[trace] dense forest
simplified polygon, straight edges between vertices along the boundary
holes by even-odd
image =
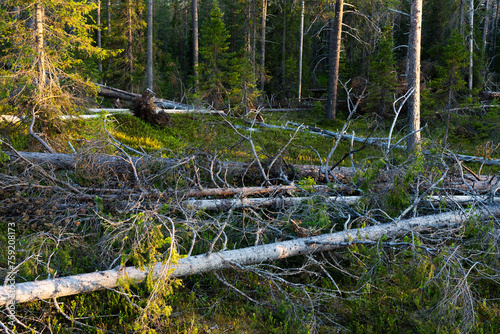
[[[0,331],[8,333],[499,333],[500,327],[500,60],[497,55],[500,44],[500,0],[63,0],[1,0],[0,13]]]

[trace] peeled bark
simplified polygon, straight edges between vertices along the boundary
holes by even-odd
[[[472,218],[476,220],[483,220],[500,216],[500,206],[492,205],[465,211],[455,211],[435,215],[419,217],[386,224],[322,235],[233,250],[187,257],[179,260],[177,264],[157,264],[153,267],[152,277],[157,278],[166,270],[170,270],[172,277],[181,277],[219,270],[256,264],[278,260],[301,255],[333,250],[341,247],[345,247],[357,241],[376,241],[384,236],[390,239],[400,237],[411,232],[417,232],[460,225]],[[0,306],[12,303],[24,303],[42,299],[48,299],[118,287],[120,279],[128,278],[138,282],[144,281],[150,271],[131,267],[120,267],[116,269],[91,273],[32,282],[5,285],[0,287]]]

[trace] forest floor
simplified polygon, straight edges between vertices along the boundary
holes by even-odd
[[[75,170],[61,170],[44,166],[4,162],[0,169],[0,239],[2,245],[9,243],[8,223],[15,223],[17,283],[105,270],[120,264],[145,267],[162,260],[173,249],[182,256],[299,238],[297,225],[312,235],[343,230],[348,223],[353,229],[390,222],[411,208],[408,217],[475,208],[482,203],[445,202],[414,205],[421,185],[427,182],[434,185],[433,194],[453,195],[455,190],[438,182],[443,174],[469,174],[493,176],[500,172],[500,167],[445,158],[452,153],[477,156],[486,159],[500,159],[500,109],[493,108],[482,114],[451,115],[448,130],[445,115],[423,114],[423,148],[431,154],[410,160],[405,150],[365,145],[305,131],[264,128],[247,119],[204,114],[173,115],[170,127],[151,126],[130,115],[104,116],[98,119],[73,121],[48,129],[46,139],[57,152],[89,157],[95,154],[109,154],[176,159],[194,158],[175,168],[161,166],[135,170],[133,177],[120,170],[105,170],[88,158],[83,159]],[[464,225],[416,233],[410,232],[400,238],[347,245],[333,251],[294,257],[270,263],[227,269],[164,281],[160,290],[154,283],[134,284],[125,281],[119,288],[24,304],[15,306],[15,333],[106,333],[348,333],[496,333],[500,332],[500,222],[494,217],[488,220],[469,219]],[[261,186],[266,184],[257,170],[242,178],[229,179],[213,170],[226,161],[250,163],[259,160],[266,169],[279,155],[278,166],[336,164],[341,167],[353,167],[357,175],[348,183],[351,191],[335,195],[357,194],[363,198],[353,206],[330,204],[313,188],[322,182],[311,177],[292,181],[303,187],[301,195],[310,197],[303,204],[290,207],[249,207],[211,212],[178,206],[188,189]],[[292,122],[365,138],[388,138],[393,120],[378,120],[367,115],[355,116],[345,128],[346,114],[330,122],[322,119],[324,111],[319,109],[294,112],[263,112],[265,123],[292,128]],[[42,151],[42,147],[21,128],[7,128],[3,122],[1,128],[12,147],[20,151]],[[392,185],[382,192],[373,187],[376,177],[386,170],[394,171]],[[9,272],[9,253],[7,247],[0,249],[0,279],[5,280]],[[396,121],[392,144],[406,136],[404,118]],[[138,199],[132,194],[144,194],[154,189],[169,195],[157,198],[143,196]],[[12,315],[2,309],[0,322],[6,326],[12,321]],[[77,199],[65,184],[85,192],[85,199]],[[113,199],[109,194],[115,190],[128,195]],[[277,178],[268,180],[275,185],[284,180]],[[479,196],[471,190],[465,194]]]

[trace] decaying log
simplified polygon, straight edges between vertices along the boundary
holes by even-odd
[[[227,188],[208,188],[199,190],[193,189],[186,194],[187,197],[198,197],[221,196],[244,196],[264,194],[275,193],[291,193],[305,190],[304,188],[293,184],[291,185],[280,186],[258,187]],[[343,185],[334,185],[330,187],[321,185],[316,185],[314,186],[308,186],[306,190],[311,192],[349,191],[350,187]]]
[[[18,152],[25,158],[35,163],[51,165],[56,168],[72,170],[81,165],[81,162],[90,161],[97,163],[102,167],[111,168],[117,168],[121,170],[130,170],[131,166],[127,158],[123,158],[119,156],[101,155],[92,155],[84,156],[72,154],[25,152]],[[498,176],[492,176],[480,175],[478,180],[474,177],[469,177],[465,174],[464,178],[450,176],[446,178],[439,188],[448,190],[452,192],[456,191],[467,192],[473,191],[482,194],[491,192],[500,180]],[[288,165],[281,170],[271,171],[270,177],[279,177],[281,172],[285,172],[289,180],[300,180],[310,177],[319,183],[327,181],[320,166],[312,165]],[[337,167],[330,171],[330,181],[334,183],[331,190],[342,191],[356,190],[356,185],[351,183],[356,171],[350,167]],[[251,169],[256,167],[249,163],[225,161],[220,163],[220,170],[218,174],[241,180],[248,173],[259,174]],[[382,191],[389,188],[393,183],[395,171],[381,171],[375,180],[370,183],[374,191]],[[159,163],[168,166],[175,166],[181,160],[162,158],[130,157],[134,166],[146,166]],[[224,191],[232,192],[236,195],[240,190],[221,190],[204,190],[215,196],[225,196]],[[7,152],[13,162],[18,158],[14,152]],[[424,183],[419,186],[422,191],[429,186]]]
[[[461,225],[472,217],[478,221],[500,216],[500,205],[491,205],[463,211],[459,210],[435,215],[419,217],[386,224],[322,235],[233,250],[187,257],[179,260],[178,264],[156,264],[153,269],[152,276],[157,279],[165,270],[170,270],[173,277],[181,277],[229,268],[241,268],[245,266],[283,259],[295,256],[331,250],[349,245],[357,241],[376,241],[384,236],[390,239],[400,237],[408,233]],[[118,267],[116,269],[46,280],[5,285],[0,287],[0,306],[12,303],[24,303],[41,299],[47,299],[118,287],[120,279],[128,278],[138,282],[144,281],[148,274],[148,270],[143,270],[133,267]]]
[[[95,84],[100,88],[98,93],[100,96],[132,102],[134,103],[141,99],[142,95],[125,91],[111,87],[99,84]],[[165,109],[177,109],[186,110],[193,109],[193,107],[187,104],[171,101],[159,98],[152,98],[153,102],[160,108]]]

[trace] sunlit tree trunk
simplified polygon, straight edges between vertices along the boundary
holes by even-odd
[[[153,0],[148,0],[147,28],[147,76],[146,74],[147,80],[147,88],[153,91]]]
[[[102,39],[101,20],[101,1],[99,0],[97,3],[97,15],[96,19],[97,29],[97,46],[100,50],[102,47]],[[102,76],[103,67],[102,66],[102,61],[100,57],[98,60],[98,71],[100,76]]]
[[[44,33],[43,22],[44,14],[43,7],[40,1],[35,4],[35,18],[36,40],[36,47],[37,59],[36,61],[38,78],[38,86],[40,91],[42,91],[44,87],[46,82],[45,63],[44,40]]]
[[[330,19],[329,45],[328,60],[329,69],[328,82],[328,99],[326,109],[326,119],[335,119],[336,115],[337,91],[339,71],[339,66],[341,43],[343,9],[344,0],[337,0],[335,7],[335,16],[332,23]]]
[[[409,41],[408,88],[414,90],[409,100],[408,111],[408,131],[407,148],[410,153],[416,150],[420,150],[420,144],[421,138],[420,131],[420,59],[422,16],[422,0],[411,0],[410,34]]]

